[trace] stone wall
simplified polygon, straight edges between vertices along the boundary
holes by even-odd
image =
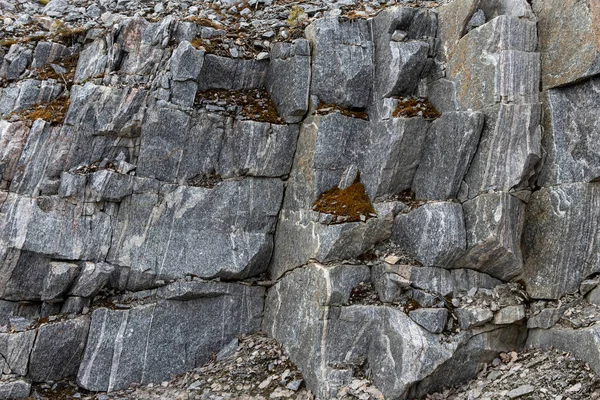
[[[563,1],[457,0],[436,9],[389,6],[372,18],[351,20],[333,16],[314,20],[299,39],[273,44],[269,59],[229,58],[209,53],[196,39],[209,37],[215,30],[171,17],[153,23],[141,18],[122,19],[111,31],[88,34],[72,46],[50,41],[12,44],[3,55],[0,76],[0,200],[0,398],[27,396],[31,383],[75,377],[79,386],[92,391],[113,391],[135,384],[158,382],[202,364],[238,335],[262,330],[280,342],[303,373],[309,388],[322,399],[331,398],[360,371],[369,375],[387,399],[415,398],[469,379],[498,353],[530,344],[570,349],[580,338],[597,339],[596,329],[575,330],[552,328],[561,310],[538,305],[576,292],[593,293],[600,267],[600,49],[597,0],[578,1],[567,7]],[[60,79],[29,73],[64,59],[77,60]],[[600,373],[598,349],[580,354]]]

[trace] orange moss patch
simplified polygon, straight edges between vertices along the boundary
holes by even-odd
[[[330,224],[349,222],[355,222],[364,221],[376,216],[375,211],[366,192],[364,186],[357,181],[345,189],[335,187],[321,194],[313,205],[313,210],[323,213],[335,216]]]
[[[427,98],[417,97],[405,97],[403,98],[398,98],[398,103],[396,108],[393,113],[393,117],[399,118],[400,117],[404,118],[421,117],[428,119],[438,119],[441,115],[435,108]]]
[[[316,114],[321,115],[326,115],[336,111],[347,117],[356,118],[367,120],[369,119],[368,114],[364,111],[358,110],[354,110],[346,109],[334,104],[330,104],[320,103],[316,110]]]
[[[56,41],[68,46],[71,45],[78,40],[80,36],[86,33],[85,27],[72,28],[65,25],[59,25],[56,29],[53,38]]]
[[[396,196],[395,200],[399,201],[405,204],[409,207],[410,210],[413,210],[427,203],[427,201],[425,200],[417,200],[414,192],[413,192],[409,190],[402,192]]]
[[[63,123],[70,104],[70,99],[66,96],[61,96],[56,99],[48,103],[34,105],[30,109],[15,113],[21,120],[25,120],[34,121],[38,119],[42,119],[52,124],[61,124]]]
[[[274,103],[265,89],[254,89],[250,90],[210,90],[198,92],[196,98],[196,106],[216,105],[226,107],[234,106],[242,109],[238,114],[244,119],[275,124],[284,124],[285,122],[279,115]]]
[[[49,64],[37,69],[36,72],[40,80],[55,79],[65,84],[69,90],[73,86],[74,78],[78,61],[78,55],[72,55],[64,58],[54,63],[54,64],[59,65],[65,68],[67,72],[63,74],[60,74],[55,71],[50,64]]]

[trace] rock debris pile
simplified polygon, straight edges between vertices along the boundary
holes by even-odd
[[[126,397],[225,398],[413,399],[429,396],[577,398],[596,395],[595,373],[600,372],[600,247],[600,99],[600,7],[596,0],[581,0],[565,8],[563,0],[340,1],[166,1],[0,0],[0,399],[50,395],[108,398]],[[565,363],[554,380],[527,373],[537,361],[541,371],[555,360]],[[480,376],[462,389],[447,391]]]

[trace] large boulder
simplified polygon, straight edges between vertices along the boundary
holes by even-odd
[[[130,268],[141,273],[150,273],[166,279],[176,279],[189,274],[205,278],[243,278],[259,274],[266,270],[271,255],[275,225],[283,195],[283,183],[278,179],[248,178],[238,181],[227,181],[217,184],[214,188],[175,186],[165,186],[161,192],[141,191],[122,201],[115,222],[115,233],[112,237],[111,251],[106,260],[112,264]]]
[[[521,241],[525,212],[525,203],[513,196],[505,192],[497,192],[488,194],[483,194],[463,204],[467,243],[467,251],[463,259],[456,263],[456,267],[472,269],[485,273],[502,280],[507,281],[519,275],[522,271],[523,264],[521,250]]]
[[[600,73],[600,4],[595,0],[586,0],[582,1],[572,0],[534,0],[532,3],[533,9],[538,19],[538,27],[540,38],[539,46],[542,57],[542,84],[544,89],[561,86],[566,84],[573,83]]]
[[[501,104],[484,109],[485,122],[480,142],[465,178],[467,198],[472,198],[482,193],[493,191],[507,191],[518,188],[528,188],[536,165],[542,156],[541,143],[541,129],[540,124],[541,108],[539,104]],[[510,153],[510,157],[505,156]]]
[[[301,121],[308,110],[311,68],[310,45],[306,39],[299,39],[293,44],[277,42],[272,47],[266,86],[277,108],[278,112],[287,123],[297,123]]]
[[[401,214],[396,217],[391,240],[396,243],[412,257],[424,266],[429,267],[440,267],[445,268],[452,267],[457,260],[464,254],[466,243],[465,227],[463,217],[463,210],[460,204],[449,202],[439,202],[426,204],[407,214]]]
[[[109,391],[122,389],[133,383],[143,384],[160,382],[200,365],[208,360],[212,352],[216,353],[238,335],[256,332],[259,328],[263,305],[264,288],[247,286],[230,283],[226,291],[219,288],[211,293],[204,291],[196,296],[189,295],[188,301],[155,299],[127,310],[114,310],[99,308],[93,312],[87,343],[76,381],[81,387],[94,391]]]
[[[544,97],[545,114],[544,123],[544,134],[542,142],[546,157],[537,183],[542,186],[549,186],[572,182],[588,182],[600,179],[600,160],[597,155],[600,151],[600,78],[595,78],[580,84],[563,88],[556,88],[547,91]]]
[[[581,281],[593,273],[600,272],[600,233],[597,222],[600,217],[600,184],[574,183],[544,188],[533,194],[527,208],[522,243],[523,243],[524,269],[523,278],[526,284],[527,290],[531,297],[541,299],[557,299],[568,293],[577,292]]]
[[[366,108],[369,104],[373,80],[373,58],[374,46],[369,22],[365,20],[358,20],[351,22],[340,22],[337,17],[331,17],[316,20],[306,28],[305,35],[312,45],[312,71],[311,94],[317,97],[320,102],[327,104],[334,104],[346,108]]]
[[[30,378],[37,382],[55,381],[66,378],[73,378],[77,373],[86,343],[90,321],[89,316],[82,316],[77,318],[43,325],[38,329],[35,343],[31,352],[29,371]]]
[[[439,200],[445,200],[457,198],[461,183],[477,148],[484,120],[483,112],[446,112],[440,118],[433,122],[428,132],[424,151],[412,185],[412,189],[418,199]]]

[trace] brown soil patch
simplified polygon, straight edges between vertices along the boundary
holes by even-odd
[[[188,180],[188,185],[191,186],[197,187],[214,188],[218,183],[222,182],[222,178],[214,170],[207,174],[201,174],[194,177]]]
[[[279,115],[274,103],[265,89],[254,89],[237,91],[231,90],[210,90],[198,92],[196,98],[196,107],[204,107],[210,105],[222,107],[223,111],[231,113],[243,119],[274,124],[284,124],[285,122]],[[237,111],[227,111],[233,108]]]
[[[403,97],[398,99],[398,103],[396,108],[393,113],[393,117],[400,118],[405,118],[422,117],[426,119],[438,119],[441,115],[435,108],[427,98],[417,97]]]
[[[78,55],[71,55],[64,58],[53,63],[61,66],[67,70],[65,73],[60,74],[55,71],[50,64],[44,66],[37,69],[36,72],[39,80],[55,79],[65,84],[69,91],[73,85],[75,73],[78,61]]]
[[[372,205],[363,185],[358,181],[343,190],[335,187],[321,194],[313,206],[313,210],[323,213],[329,214],[334,216],[331,224],[365,221],[376,216],[375,211]]]
[[[325,115],[329,114],[333,112],[338,112],[347,117],[363,119],[364,120],[368,120],[369,118],[368,114],[362,110],[354,110],[343,108],[337,105],[329,103],[329,104],[324,103],[320,103],[316,111],[316,115]]]
[[[17,116],[22,120],[34,121],[38,119],[42,119],[51,124],[61,124],[63,123],[70,104],[70,99],[66,95],[61,95],[56,99],[48,103],[34,105],[30,108],[26,110],[11,114]]]

